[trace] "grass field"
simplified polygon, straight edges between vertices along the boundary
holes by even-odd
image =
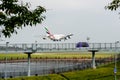
[[[70,52],[68,53],[35,53],[30,56],[33,58],[91,58],[92,56],[90,52]],[[0,59],[4,59],[6,57],[9,59],[13,58],[11,59],[15,59],[20,58],[18,59],[23,58],[27,58],[27,54],[21,53],[6,53],[8,54],[3,53],[5,54],[0,54]],[[100,58],[113,57],[114,53],[107,53],[101,52],[103,53],[97,52],[95,56],[96,58]]]
[[[42,54],[37,53],[32,55],[34,58],[37,54],[37,56],[45,58],[46,57],[53,58],[57,57],[58,58],[82,58],[80,57],[87,58],[91,58],[92,56],[93,55],[89,52],[74,52],[76,53],[72,52],[70,53],[40,53]],[[110,57],[114,55],[114,53],[99,53],[97,52],[95,57],[97,58],[100,57],[105,58],[106,57]]]

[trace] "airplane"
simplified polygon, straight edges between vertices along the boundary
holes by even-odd
[[[44,27],[46,31],[47,34],[43,37],[43,40],[46,40],[48,38],[53,41],[59,41],[64,40],[64,41],[68,39],[71,39],[71,36],[73,36],[73,34],[63,35],[65,34],[53,34],[45,27]]]

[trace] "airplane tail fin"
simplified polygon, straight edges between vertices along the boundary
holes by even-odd
[[[51,34],[49,30],[45,27],[44,27],[46,31],[47,34]]]

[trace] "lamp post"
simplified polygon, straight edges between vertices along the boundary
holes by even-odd
[[[5,75],[4,77],[6,80],[7,76],[7,59],[8,47],[9,42],[6,42],[6,51],[5,64]]]
[[[87,37],[86,39],[89,44],[90,37]]]
[[[30,63],[31,58],[31,54],[35,53],[37,50],[37,43],[36,41],[33,45],[32,43],[32,51],[24,52],[24,53],[28,55],[28,74],[26,75],[30,76],[31,74],[31,70],[30,69],[31,65],[30,67],[31,61]]]
[[[117,75],[116,77],[117,69],[117,58],[118,46],[119,41],[116,41],[115,44],[115,49],[116,53],[114,55],[114,79],[117,80]]]

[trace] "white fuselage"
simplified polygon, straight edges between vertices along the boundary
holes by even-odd
[[[65,37],[65,35],[61,34],[55,34],[51,35],[47,34],[47,35],[50,39],[59,40]]]

